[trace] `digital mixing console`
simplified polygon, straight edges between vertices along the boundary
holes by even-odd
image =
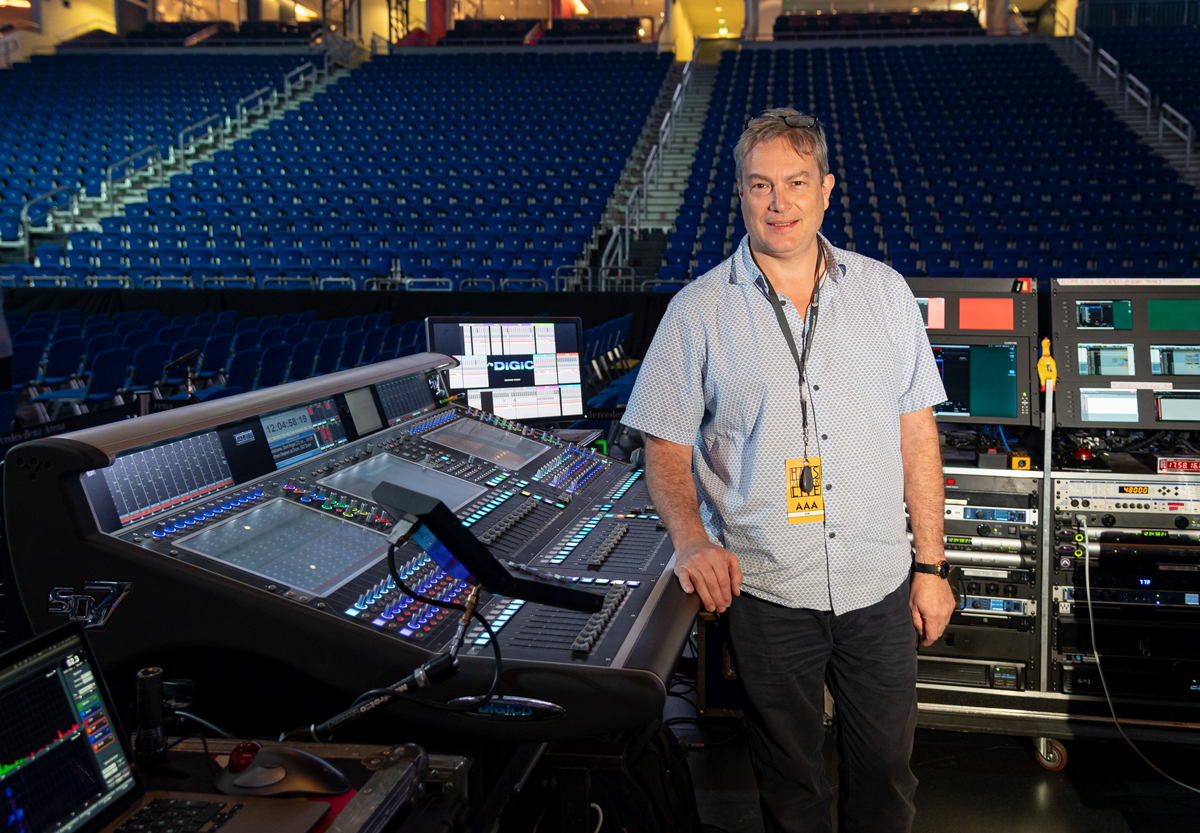
[[[102,661],[120,670],[155,663],[178,675],[232,674],[241,687],[261,692],[285,684],[293,695],[261,711],[275,721],[318,721],[366,690],[387,685],[450,646],[458,624],[457,613],[410,599],[390,574],[386,559],[393,519],[371,496],[386,481],[438,498],[514,574],[593,591],[604,600],[602,612],[588,614],[483,592],[479,608],[499,643],[504,667],[499,692],[553,702],[566,712],[552,719],[511,709],[464,715],[444,708],[450,698],[486,692],[495,666],[490,634],[473,622],[459,656],[461,672],[448,682],[389,708],[401,720],[486,736],[520,738],[580,736],[641,723],[659,716],[671,671],[696,609],[671,578],[672,547],[650,503],[641,469],[479,410],[437,402],[428,379],[453,361],[436,353],[420,355],[31,443],[16,448],[8,457],[6,493],[14,571],[26,614],[38,631],[66,616],[87,620]],[[415,542],[406,542],[397,551],[396,564],[401,581],[427,598],[462,603],[471,588],[446,572]]]

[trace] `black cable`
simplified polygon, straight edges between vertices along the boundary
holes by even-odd
[[[669,727],[676,725],[698,725],[699,721],[698,717],[692,716],[677,716],[664,720],[664,725]]]
[[[698,709],[697,703],[683,694],[669,693],[668,696],[682,701],[694,709]]]
[[[224,738],[232,738],[236,736],[209,721],[191,713],[183,710],[173,709],[170,715],[192,721],[209,730],[218,736]]]
[[[1154,763],[1129,736],[1117,715],[1114,703],[1104,674],[1100,651],[1096,638],[1095,622],[1092,604],[1092,597],[1090,575],[1090,556],[1084,556],[1084,568],[1085,598],[1092,649],[1105,700],[1116,729],[1121,737],[1137,756],[1155,772],[1168,781],[1193,793],[1200,793],[1200,788],[1174,778]]]
[[[407,586],[400,577],[396,564],[397,543],[390,543],[387,558],[389,572],[396,583],[409,597],[419,602],[430,604],[434,606],[465,611],[465,605],[449,602],[440,602],[420,595]],[[475,609],[470,613],[480,624],[489,637],[489,642],[492,647],[495,662],[491,684],[483,702],[488,702],[494,696],[502,674],[502,654],[496,635],[487,619]],[[462,711],[470,707],[452,707],[427,701],[414,699],[413,701],[430,707],[454,711]],[[386,689],[381,691],[377,690],[375,696],[394,696],[394,691],[385,695]],[[459,640],[459,646],[465,638],[466,629],[464,628]]]

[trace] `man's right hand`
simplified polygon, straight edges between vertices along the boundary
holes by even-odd
[[[689,594],[695,592],[708,612],[722,613],[729,607],[733,596],[739,595],[743,577],[738,558],[735,554],[706,540],[688,545],[676,551],[674,572],[683,590]]]

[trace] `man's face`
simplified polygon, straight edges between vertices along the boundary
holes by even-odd
[[[810,251],[822,222],[834,183],[832,173],[821,177],[814,154],[799,154],[787,138],[780,137],[755,146],[746,157],[738,187],[743,218],[754,253],[782,259],[799,257]]]

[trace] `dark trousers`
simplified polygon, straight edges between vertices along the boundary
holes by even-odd
[[[824,770],[824,687],[827,681],[836,703],[838,767],[838,833],[904,833],[912,828],[917,780],[909,767],[916,721],[916,634],[908,607],[908,581],[876,605],[839,615],[807,609],[786,608],[744,594],[734,599],[728,613],[731,643],[738,672],[749,700],[746,711],[751,754],[766,833],[828,833],[832,791]]]

